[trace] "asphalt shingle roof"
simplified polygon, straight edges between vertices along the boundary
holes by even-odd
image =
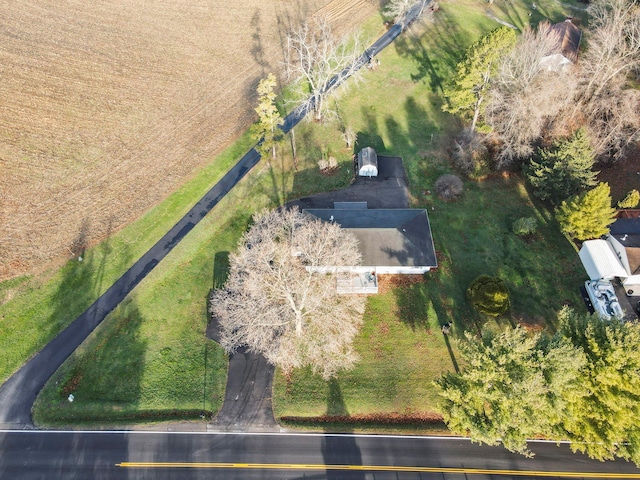
[[[419,209],[307,209],[303,211],[324,221],[334,221],[353,234],[359,240],[359,246],[363,259],[363,266],[383,266],[436,267],[437,263],[427,211]]]

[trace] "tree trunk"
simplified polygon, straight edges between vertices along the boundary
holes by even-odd
[[[483,97],[479,97],[476,103],[475,107],[474,114],[471,126],[471,132],[474,132],[476,127],[477,122],[479,117],[480,108],[481,102],[482,104]]]
[[[291,127],[290,134],[290,138],[291,142],[293,159],[294,171],[297,171],[298,164],[297,161],[296,140],[295,142],[295,129]]]

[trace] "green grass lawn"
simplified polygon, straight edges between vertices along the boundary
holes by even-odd
[[[450,321],[455,325],[451,336],[454,340],[466,330],[477,332],[484,321],[472,311],[464,295],[469,283],[480,274],[498,275],[506,281],[511,293],[512,310],[498,324],[522,322],[535,328],[554,328],[557,312],[565,302],[580,308],[578,288],[584,278],[584,273],[574,249],[560,232],[548,210],[533,199],[518,175],[490,178],[481,182],[466,181],[463,199],[452,203],[441,202],[432,192],[434,182],[442,174],[452,172],[447,160],[447,147],[459,125],[453,117],[442,112],[442,85],[468,45],[478,36],[499,25],[485,15],[486,3],[463,2],[442,2],[436,22],[411,31],[380,55],[381,64],[358,90],[346,93],[340,104],[340,121],[358,132],[362,146],[371,145],[383,153],[402,156],[407,170],[414,206],[428,209],[439,263],[438,270],[425,274],[425,282],[408,287],[400,287],[387,294],[370,297],[363,330],[355,345],[362,358],[353,371],[341,373],[335,381],[327,382],[305,370],[295,372],[289,380],[278,374],[275,379],[274,410],[278,417],[316,417],[336,415],[355,415],[428,412],[437,411],[437,400],[431,381],[443,372],[452,369],[456,354],[455,342],[446,345],[438,327]],[[522,239],[511,232],[512,222],[523,216],[537,217],[540,227],[534,238]],[[329,428],[348,429],[350,425],[337,422]],[[525,11],[523,2],[512,2],[520,7],[512,12]],[[299,419],[292,424],[310,425]],[[543,5],[550,8],[556,3],[548,2]],[[501,327],[492,321],[492,329]]]
[[[354,344],[361,358],[353,370],[341,372],[335,380],[327,382],[317,375],[312,375],[309,369],[296,370],[288,380],[279,371],[276,376],[273,401],[276,416],[292,416],[303,417],[359,415],[380,415],[381,420],[390,413],[415,414],[432,411],[437,399],[431,382],[442,373],[455,370],[457,350],[441,332],[440,325],[444,322],[429,299],[431,287],[423,282],[414,284],[398,286],[386,292],[369,297],[365,314],[365,324]]]
[[[33,418],[44,424],[88,422],[115,423],[152,419],[193,417],[220,408],[225,383],[226,355],[203,335],[207,321],[206,300],[210,288],[222,281],[228,255],[256,210],[278,206],[291,199],[346,186],[351,178],[353,148],[346,148],[339,131],[347,125],[359,133],[360,142],[370,142],[382,152],[404,157],[415,206],[428,208],[440,267],[422,283],[400,287],[369,299],[365,325],[356,345],[362,357],[356,369],[328,384],[302,370],[286,381],[277,373],[274,396],[277,415],[317,415],[432,412],[437,401],[430,381],[442,372],[453,368],[456,351],[454,342],[448,345],[438,327],[450,320],[454,323],[453,337],[477,323],[463,296],[468,283],[480,273],[496,274],[504,278],[512,292],[512,320],[553,324],[556,311],[563,302],[576,303],[581,270],[577,255],[561,235],[545,209],[534,203],[518,178],[497,178],[479,183],[467,182],[460,202],[445,204],[428,193],[437,176],[450,171],[446,157],[446,142],[459,126],[454,118],[441,112],[441,85],[465,49],[479,35],[499,25],[485,14],[486,3],[468,0],[442,2],[434,24],[418,26],[381,54],[381,66],[365,74],[366,83],[345,93],[339,104],[339,120],[322,124],[304,123],[296,127],[297,171],[292,168],[289,144],[282,145],[282,155],[270,167],[263,161],[173,250],[61,368],[39,397]],[[72,261],[45,279],[23,278],[0,284],[0,295],[7,299],[0,308],[0,345],[8,359],[0,366],[1,382],[88,306],[145,251],[246,151],[252,140],[246,136],[172,197],[140,220],[85,254],[84,262]],[[538,236],[526,242],[510,233],[511,223],[520,216],[535,216],[542,222]],[[342,168],[332,176],[319,175],[316,161],[329,156],[336,156]],[[494,13],[507,17],[497,9],[503,0],[495,0]],[[526,11],[525,2],[513,2],[520,11]],[[76,397],[72,404],[66,400],[70,392]]]

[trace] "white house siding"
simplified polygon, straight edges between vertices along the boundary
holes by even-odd
[[[422,274],[430,271],[431,267],[413,267],[388,266],[384,267],[376,267],[375,269],[378,274]]]
[[[606,240],[609,244],[619,259],[622,266],[626,272],[626,276],[621,278],[624,289],[629,296],[640,296],[640,274],[632,275],[628,256],[626,251],[626,247],[615,237],[612,235],[607,235]]]

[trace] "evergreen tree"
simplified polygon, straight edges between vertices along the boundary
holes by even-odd
[[[257,92],[259,95],[259,103],[255,110],[258,115],[258,121],[254,128],[254,132],[259,143],[255,148],[263,158],[269,155],[274,159],[276,158],[276,147],[283,137],[282,132],[279,127],[284,123],[282,119],[275,103],[276,95],[274,91],[277,83],[275,75],[270,73],[267,77],[261,80],[257,88]]]
[[[640,202],[640,193],[637,189],[632,189],[623,199],[618,202],[617,207],[621,209],[632,209],[637,207]]]
[[[595,156],[590,145],[589,138],[585,130],[581,128],[574,133],[571,137],[557,141],[550,149],[539,149],[539,161],[532,160],[525,172],[538,197],[544,200],[550,200],[552,204],[556,205],[571,196],[579,193],[586,188],[595,186],[597,182],[596,176],[599,172],[593,171]]]
[[[516,35],[513,29],[506,27],[500,27],[485,35],[467,49],[464,59],[456,67],[456,71],[453,77],[453,81],[445,87],[444,94],[448,103],[443,106],[444,111],[460,114],[464,118],[471,118],[471,132],[476,129],[485,98],[488,92],[492,76],[496,73],[498,65],[500,59],[514,48],[516,41]]]
[[[563,202],[556,210],[556,217],[563,232],[572,238],[583,240],[596,238],[608,233],[610,224],[614,221],[616,212],[611,206],[610,186],[606,183],[599,183],[596,187],[582,194],[573,197]]]
[[[450,430],[461,435],[469,435],[472,441],[494,445],[501,441],[507,449],[527,455],[531,454],[527,448],[526,440],[540,434],[551,436],[559,430],[560,417],[564,404],[561,397],[576,389],[575,383],[585,363],[582,352],[565,341],[543,342],[538,334],[528,335],[524,329],[519,327],[514,329],[509,328],[493,338],[486,336],[481,342],[467,334],[466,341],[458,343],[465,367],[460,374],[448,373],[434,382],[442,398],[441,411]]]
[[[560,335],[585,352],[588,366],[580,376],[583,394],[572,398],[567,396],[563,424],[565,435],[572,441],[571,448],[575,451],[581,451],[593,458],[602,460],[620,457],[640,464],[640,378],[640,325],[615,319],[604,323],[598,315],[582,315],[565,308],[560,315],[561,324]]]

